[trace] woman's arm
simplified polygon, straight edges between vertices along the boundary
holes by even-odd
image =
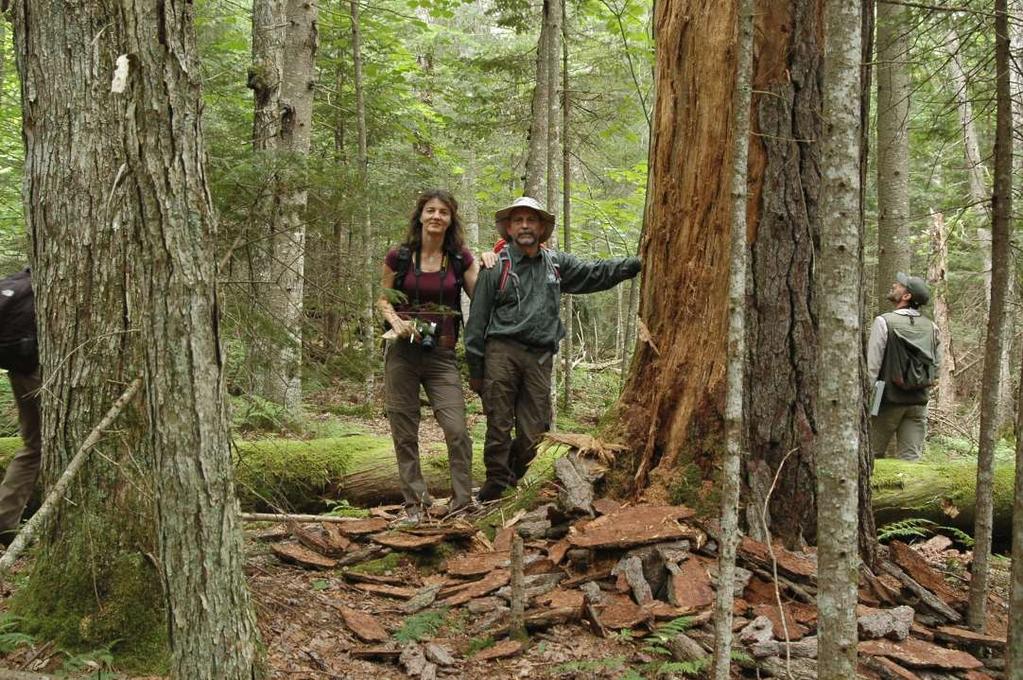
[[[479,260],[474,258],[472,263],[468,269],[463,273],[463,286],[468,296],[472,298],[474,294],[478,276],[480,269],[480,265]]]
[[[376,303],[376,307],[379,312],[399,337],[410,337],[414,331],[414,326],[412,322],[401,318],[396,311],[384,292],[393,288],[394,281],[396,273],[385,263],[383,267],[381,282],[382,293]]]

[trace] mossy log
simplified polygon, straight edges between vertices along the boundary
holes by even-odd
[[[342,437],[304,441],[272,439],[254,442],[238,442],[236,457],[236,480],[242,507],[247,511],[282,510],[296,512],[323,512],[331,502],[343,499],[354,505],[370,506],[400,501],[396,463],[389,438],[370,435],[354,435]],[[976,465],[972,462],[909,462],[882,458],[876,462],[872,485],[875,516],[879,526],[906,518],[923,518],[972,533],[974,514]],[[1009,537],[1013,488],[1013,465],[1003,463],[995,470],[994,517],[996,537]],[[423,450],[422,468],[431,492],[438,496],[450,495],[448,466],[443,445],[434,445]],[[0,438],[0,467],[4,467],[20,445],[18,438]],[[559,452],[556,448],[541,455],[530,470],[532,476],[548,468]],[[479,483],[484,477],[482,452],[474,452],[473,477]]]
[[[390,438],[370,435],[353,435],[342,437],[304,441],[276,439],[237,443],[236,470],[237,492],[243,509],[257,511],[276,509],[298,512],[321,512],[332,502],[343,500],[358,506],[373,506],[401,501],[396,460]],[[441,497],[450,495],[450,479],[446,451],[442,445],[424,447],[421,457],[422,472],[431,493]],[[481,454],[476,453],[473,463],[473,479],[481,482],[485,474]]]
[[[874,515],[878,526],[908,518],[920,518],[929,520],[943,526],[951,526],[972,534],[975,511],[976,464],[971,461],[937,462],[913,462],[889,459],[876,460],[872,483]],[[1011,519],[1013,500],[1014,466],[1010,464],[996,465],[994,480],[994,532],[997,539],[1011,537]]]

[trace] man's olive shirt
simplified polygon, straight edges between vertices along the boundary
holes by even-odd
[[[511,267],[504,289],[497,292],[504,265],[500,260],[494,267],[480,270],[472,302],[464,340],[471,378],[482,378],[484,373],[484,355],[486,339],[496,337],[507,338],[541,351],[557,352],[559,341],[566,335],[560,316],[560,293],[589,293],[609,289],[622,281],[634,277],[642,267],[638,257],[613,258],[604,260],[586,261],[566,253],[542,249],[535,257],[529,257],[513,243],[507,246]]]

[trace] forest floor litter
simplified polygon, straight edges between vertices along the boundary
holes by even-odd
[[[585,456],[575,450],[556,461],[553,479],[537,491],[535,506],[503,517],[498,503],[453,517],[428,517],[415,526],[404,522],[400,506],[373,507],[369,517],[310,521],[250,522],[246,523],[246,569],[273,678],[307,679],[460,678],[618,678],[706,676],[712,654],[717,545],[716,526],[684,506],[634,504],[595,496],[594,486],[612,452],[594,440],[581,449],[602,454]],[[860,677],[933,680],[1001,678],[1008,612],[1004,597],[990,594],[988,627],[983,635],[964,628],[969,553],[956,550],[950,538],[940,535],[912,546],[893,540],[883,551],[878,571],[861,570],[858,613]],[[735,580],[733,677],[814,678],[817,652],[816,557],[813,551],[793,552],[744,537],[739,546]],[[58,660],[37,645],[16,648],[0,664],[21,672],[52,673]],[[496,529],[491,537],[477,528],[487,515]]]

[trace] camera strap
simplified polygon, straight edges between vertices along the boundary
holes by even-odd
[[[413,271],[415,282],[414,299],[413,297],[414,304],[420,304],[420,275],[423,273],[421,267],[421,250],[418,248],[413,257]],[[445,305],[444,294],[444,282],[446,278],[446,274],[448,262],[448,255],[445,251],[442,256],[441,266],[439,271],[440,277],[440,283],[439,290],[440,298],[439,305]]]

